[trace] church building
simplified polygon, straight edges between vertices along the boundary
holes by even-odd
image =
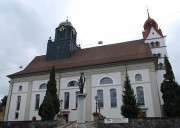
[[[100,107],[100,113],[107,118],[122,118],[121,111],[123,88],[127,67],[127,72],[133,89],[136,95],[137,101],[140,105],[144,117],[162,117],[162,95],[160,91],[161,82],[163,81],[163,74],[165,73],[164,66],[164,56],[168,56],[165,41],[165,37],[159,28],[157,22],[148,15],[148,17],[144,24],[144,29],[142,33],[142,39],[101,46],[82,49],[76,42],[77,33],[75,28],[70,21],[61,22],[55,30],[55,38],[53,41],[50,37],[47,44],[47,50],[46,55],[37,56],[29,63],[25,69],[19,72],[9,75],[10,80],[10,84],[5,114],[5,121],[17,121],[32,120],[32,117],[36,117],[37,121],[41,119],[38,114],[38,110],[44,98],[51,69],[54,66],[56,70],[56,78],[58,99],[62,101],[62,112],[67,121],[73,121],[77,120],[77,100],[76,96],[79,92],[78,81],[80,73],[84,73],[86,80],[83,91],[87,94],[85,101],[85,121],[92,121],[93,117],[92,113],[96,111],[96,103],[95,96],[98,96],[98,99]]]

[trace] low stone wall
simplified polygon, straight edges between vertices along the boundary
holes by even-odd
[[[30,121],[3,121],[5,122],[0,122],[0,128],[54,128],[58,126],[58,122],[56,121],[50,121],[46,122],[45,120],[45,122],[41,121],[32,121],[34,122]]]
[[[125,123],[119,124],[120,123],[114,124],[105,124],[103,120],[99,120],[98,123],[98,128],[180,128],[180,118],[136,118],[132,119],[129,119],[129,123]]]

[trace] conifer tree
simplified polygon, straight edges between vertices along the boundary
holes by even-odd
[[[179,87],[177,83],[175,81],[174,73],[173,73],[171,65],[167,57],[165,55],[164,61],[165,65],[165,69],[166,73],[164,75],[164,79],[161,85],[161,87],[162,97],[164,102],[163,106],[163,110],[166,115],[170,117],[177,116],[177,113],[175,109],[176,107],[176,103],[177,105],[176,100],[179,98],[175,97],[179,95],[175,93],[177,93],[179,92],[175,90],[179,88]]]
[[[53,120],[56,113],[54,109],[53,110],[54,106],[51,95],[50,96],[50,92],[46,92],[46,94],[44,98],[43,102],[40,107],[39,109],[39,113],[38,114],[42,117],[40,118],[44,121],[50,120]]]
[[[123,105],[121,107],[121,115],[122,113],[123,117],[130,118],[138,117],[138,115],[141,110],[138,103],[136,101],[136,97],[132,88],[130,82],[129,78],[127,74],[127,70],[126,72],[126,75],[124,83],[124,89],[122,97]]]
[[[48,120],[52,120],[57,113],[58,113],[60,109],[59,110],[60,105],[57,95],[56,81],[55,78],[55,69],[53,66],[50,74],[50,78],[47,84],[47,88],[45,97],[44,98],[43,102],[40,106],[38,115],[39,114],[40,115],[42,119]],[[45,110],[46,111],[49,110],[49,112],[52,112],[50,113],[54,115],[52,117],[51,115],[49,116],[47,117]],[[50,105],[52,110],[50,110],[49,109]],[[51,106],[50,104],[51,102]]]

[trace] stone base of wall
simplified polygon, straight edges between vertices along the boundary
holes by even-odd
[[[180,128],[180,118],[137,118],[133,119],[129,119],[129,123],[115,124],[105,124],[103,120],[99,120],[98,123],[98,127],[101,128]]]

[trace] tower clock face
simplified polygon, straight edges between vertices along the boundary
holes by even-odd
[[[59,30],[62,31],[64,31],[65,28],[63,27],[65,26],[61,26]]]

